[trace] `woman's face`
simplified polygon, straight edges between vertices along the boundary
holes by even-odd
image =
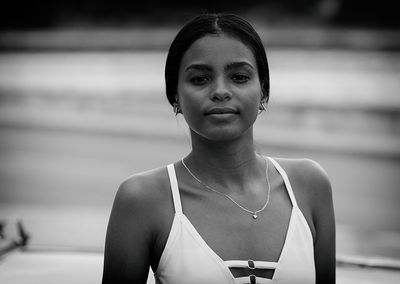
[[[255,57],[250,49],[240,41],[226,35],[207,35],[195,41],[183,56],[180,67],[178,85],[178,95],[183,114],[191,130],[197,134],[209,140],[231,140],[239,137],[251,129],[257,117],[262,94]]]

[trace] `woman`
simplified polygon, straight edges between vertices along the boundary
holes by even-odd
[[[318,164],[310,160],[272,159],[256,153],[253,141],[253,125],[259,113],[266,109],[269,96],[269,70],[264,48],[259,37],[250,24],[237,16],[222,14],[206,14],[196,18],[183,27],[171,45],[167,59],[165,72],[167,96],[176,114],[181,113],[189,126],[193,151],[180,161],[165,167],[134,175],[121,184],[115,199],[109,223],[106,240],[103,283],[146,283],[149,267],[154,271],[157,283],[329,283],[335,283],[335,227],[330,183],[325,173]]]

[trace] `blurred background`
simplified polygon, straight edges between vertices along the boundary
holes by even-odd
[[[337,242],[338,264],[362,265],[375,268],[360,270],[339,265],[338,276],[339,283],[396,283],[400,279],[398,269],[383,270],[376,267],[400,267],[400,228],[399,215],[400,193],[400,19],[395,1],[315,0],[288,1],[266,0],[249,0],[245,3],[228,1],[171,1],[149,0],[139,3],[132,1],[57,0],[5,1],[0,5],[0,245],[9,246],[9,238],[20,238],[16,224],[20,220],[30,237],[26,250],[0,257],[0,283],[38,283],[36,277],[41,277],[41,283],[51,283],[58,276],[58,283],[100,283],[102,269],[102,257],[106,228],[114,196],[120,183],[132,174],[176,161],[189,152],[190,143],[186,124],[180,116],[175,117],[165,95],[163,72],[167,50],[179,28],[194,16],[203,12],[231,12],[243,16],[253,24],[265,44],[270,65],[271,95],[268,111],[260,116],[255,127],[257,149],[265,155],[315,159],[325,168],[332,182],[337,226]],[[373,282],[374,277],[387,282]]]

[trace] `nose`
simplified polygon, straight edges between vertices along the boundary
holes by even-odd
[[[216,101],[226,101],[231,99],[232,95],[231,91],[228,89],[226,84],[223,79],[220,79],[215,82],[215,86],[211,94],[211,100]]]

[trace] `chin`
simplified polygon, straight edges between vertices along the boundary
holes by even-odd
[[[198,133],[197,131],[197,135],[199,135],[208,140],[216,142],[222,142],[236,140],[241,137],[242,137],[246,136],[247,130],[232,129],[226,128],[218,128],[211,130],[207,131],[207,133]]]

